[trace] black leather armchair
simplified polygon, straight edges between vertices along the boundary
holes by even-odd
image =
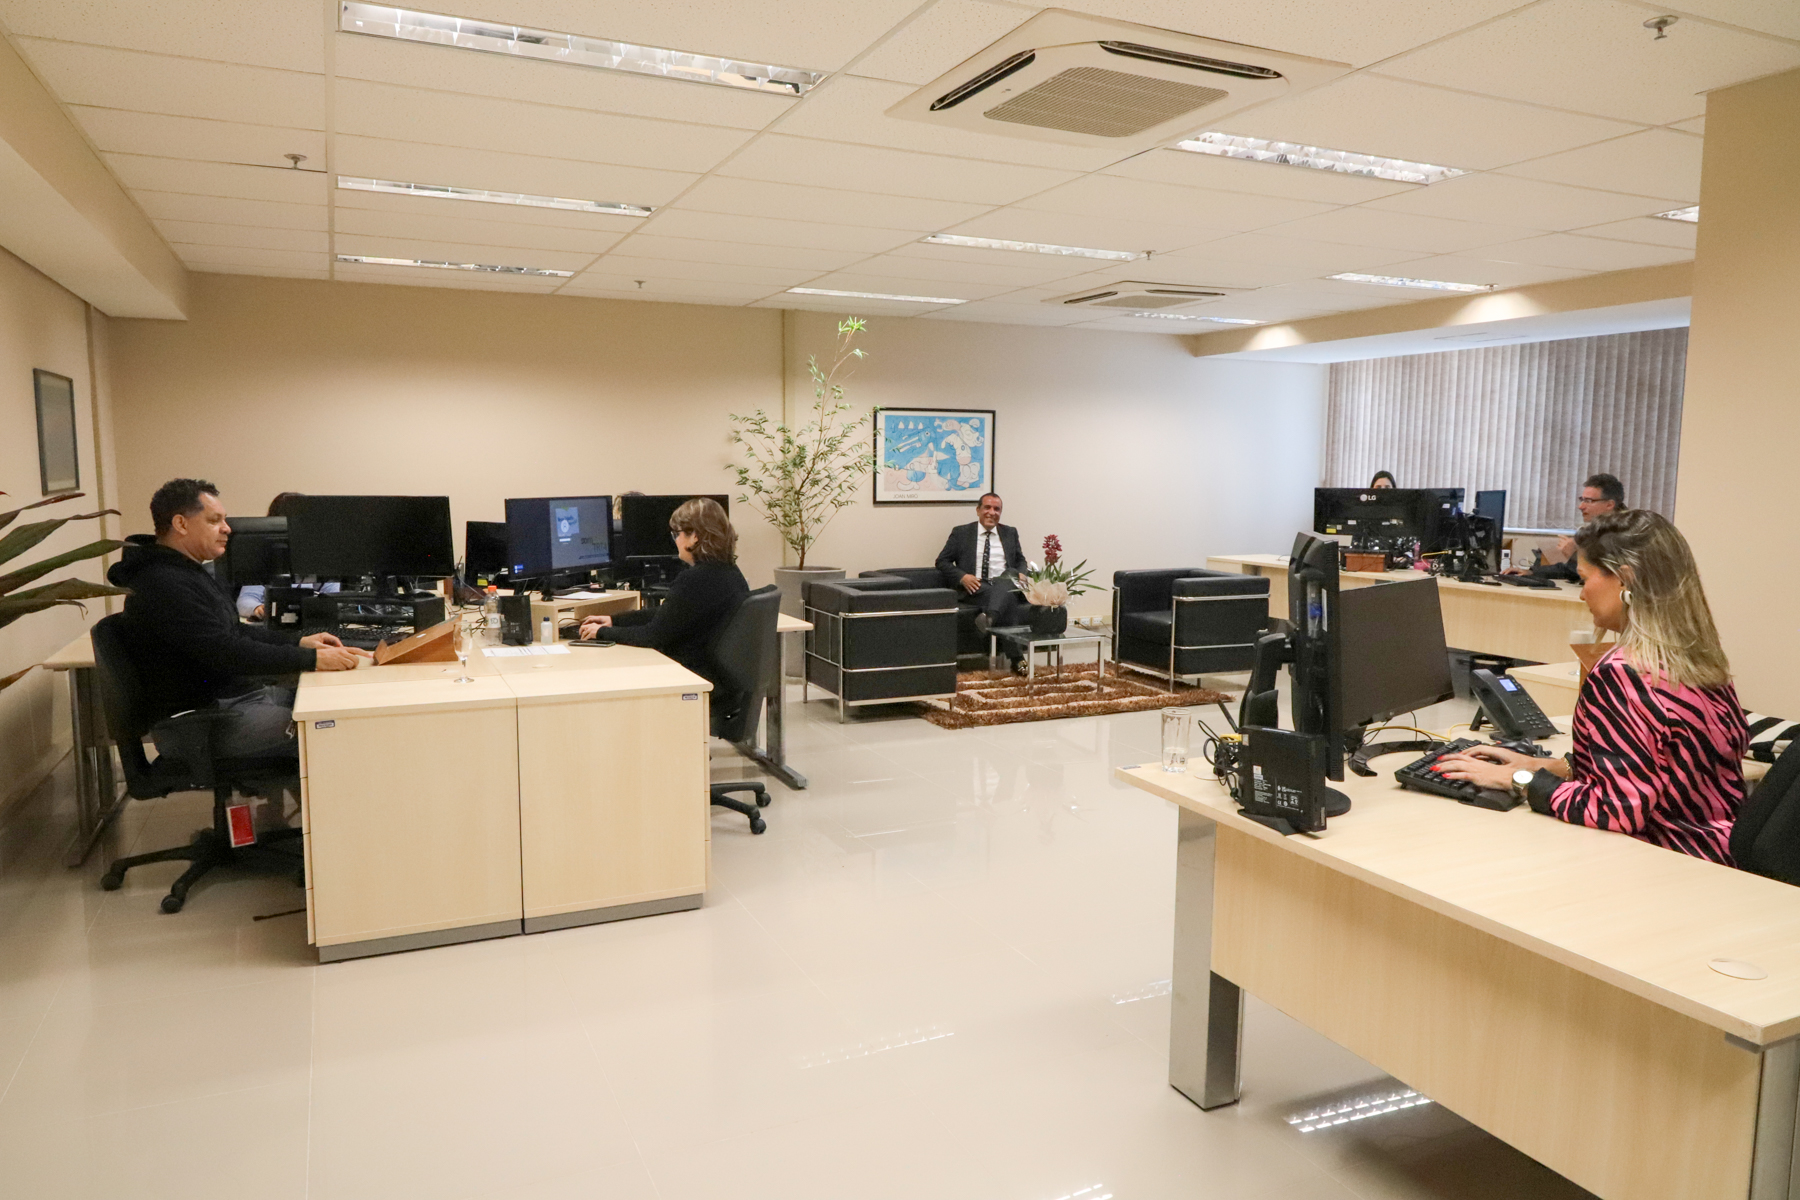
[[[989,639],[973,623],[979,610],[973,605],[958,608],[955,653],[958,658],[977,656],[987,659],[989,651]],[[950,591],[952,605],[956,606],[957,594],[945,584],[939,571],[934,567],[903,567],[861,572],[858,579],[873,579],[885,577],[898,577],[910,580],[916,587],[945,589]]]
[[[1113,662],[1162,676],[1172,688],[1178,678],[1209,673],[1248,671],[1252,666],[1256,639],[1268,626],[1268,578],[1193,568],[1123,571],[1114,573]]]
[[[850,580],[808,582],[805,588],[806,619],[815,627],[806,634],[806,684],[819,686],[838,698],[840,720],[845,719],[847,707],[949,696],[956,691],[956,639],[957,607],[954,592],[941,586],[918,586],[913,579],[893,574],[877,573]]]

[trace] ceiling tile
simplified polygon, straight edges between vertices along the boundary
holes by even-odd
[[[457,52],[453,49],[342,33],[335,38],[335,70],[339,79],[357,79],[571,108],[587,112],[620,114],[757,130],[791,110],[794,99],[771,94],[697,85],[625,72],[581,69],[517,59],[501,55]]]
[[[294,164],[284,158],[288,152],[306,155],[306,167],[317,170],[325,166],[325,135],[321,132],[99,108],[71,107],[70,111],[99,150],[294,170]]]
[[[841,74],[808,94],[792,114],[778,127],[781,134],[998,162],[1010,162],[1076,171],[1092,170],[1117,161],[1123,152],[1107,146],[1085,148],[1041,142],[997,133],[991,136],[885,116],[886,110],[915,91],[911,86]],[[995,122],[997,131],[1007,127]]]
[[[1271,235],[1375,247],[1385,247],[1435,253],[1454,252],[1528,236],[1532,231],[1523,228],[1443,219],[1383,211],[1362,205],[1282,224]]]
[[[1694,223],[1652,218],[1637,218],[1585,227],[1572,232],[1585,236],[1684,249],[1691,256],[1697,242],[1697,227]]]
[[[350,175],[422,183],[655,206],[666,204],[699,177],[692,174],[480,150],[463,149],[339,134],[335,140],[335,171]]]
[[[807,296],[782,293],[766,297],[747,306],[755,308],[770,308],[829,313],[840,316],[851,315],[868,318],[905,319],[920,317],[935,311],[954,311],[954,306],[939,307],[915,303],[849,298]]]
[[[940,200],[992,204],[1009,203],[1077,177],[1074,172],[894,150],[765,134],[720,168],[720,175],[777,182],[799,179],[833,182],[847,189]]]
[[[621,231],[601,229],[583,230],[497,220],[477,220],[439,212],[430,214],[391,212],[338,206],[335,216],[335,229],[340,236],[356,234],[515,248],[527,251],[558,250],[592,257],[613,247],[624,235]]]
[[[309,129],[324,129],[324,76],[21,37],[18,44],[36,72],[63,103]]]
[[[602,12],[589,0],[485,0],[479,14],[488,19],[754,62],[830,71],[839,68],[919,7],[918,0],[861,0],[851,5],[829,0],[785,0],[780,4],[725,4],[703,0],[661,0],[656,4],[606,5]]]
[[[1033,9],[1007,4],[984,3],[980,0],[942,0],[890,35],[883,43],[854,62],[855,74],[917,86],[930,82],[1004,36],[1033,15]]]
[[[643,278],[649,283],[680,279],[730,283],[766,285],[771,288],[781,288],[803,284],[820,273],[804,269],[786,269],[751,265],[698,263],[672,259],[653,259],[614,253],[602,257],[586,272],[586,277],[600,276],[619,277],[632,280]]]
[[[332,276],[328,269],[307,270],[260,266],[246,266],[206,263],[185,263],[190,270],[201,273],[249,275],[258,277],[295,278],[329,280]]]
[[[1416,185],[1328,171],[1237,159],[1173,149],[1152,150],[1107,168],[1104,174],[1177,185],[1336,204],[1351,204],[1415,189]]]
[[[212,163],[124,154],[108,153],[101,156],[127,188],[304,204],[324,204],[326,197],[326,176],[320,172]]]
[[[1437,217],[1517,225],[1541,230],[1556,231],[1653,213],[1664,203],[1653,199],[1486,173],[1455,178],[1409,194],[1376,200],[1362,207]]]
[[[469,96],[343,79],[337,84],[334,109],[338,133],[582,161],[695,172],[706,172],[752,136],[748,131],[580,111],[480,96]]]
[[[1683,261],[1693,258],[1692,249],[1558,233],[1514,242],[1484,247],[1481,252],[1483,257],[1506,261],[1574,268],[1590,271],[1611,271],[1637,268]]]
[[[1488,247],[1481,252],[1482,257],[1452,255],[1432,256],[1391,264],[1382,269],[1379,274],[1418,279],[1426,279],[1509,288],[1573,278],[1589,273],[1588,269],[1510,261],[1494,261],[1498,256],[1496,248]]]
[[[235,266],[248,268],[263,267],[305,270],[324,270],[329,268],[329,256],[321,251],[304,251],[194,244],[171,242],[171,248],[185,263]]]
[[[1011,287],[1027,287],[1085,275],[1098,264],[1094,260],[1009,252],[974,250],[956,247],[923,246],[915,244],[903,247],[892,253],[867,259],[854,267],[858,272]]]
[[[1167,283],[1253,289],[1317,278],[1320,273],[1316,268],[1218,258],[1207,255],[1202,246],[1179,254],[1159,255],[1128,274],[1112,276],[1118,278],[1143,279]]]
[[[251,19],[240,0],[163,0],[142,4],[100,4],[70,0],[5,0],[0,5],[0,20],[14,36],[30,36],[156,52],[184,57],[320,73],[324,71],[321,11],[317,4],[286,2],[258,4]]]
[[[1753,30],[1800,41],[1800,9],[1789,0],[1685,0],[1679,7],[1680,11]]]
[[[632,280],[588,272],[565,284],[557,294],[625,299],[651,299],[699,302],[718,302],[742,304],[771,294],[771,289],[765,285],[709,282],[688,280],[660,280],[653,286],[637,287]]]
[[[329,248],[329,237],[323,230],[301,230],[173,220],[159,220],[154,223],[168,242],[200,246],[233,247],[325,253]]]
[[[1291,303],[1298,307],[1319,309],[1332,313],[1379,308],[1443,297],[1444,293],[1430,293],[1416,289],[1381,287],[1340,282],[1320,281],[1268,289],[1254,293],[1252,299],[1268,298],[1274,303]]]
[[[916,240],[919,232],[694,211],[676,207],[663,209],[643,225],[644,232],[663,236],[701,239],[757,245],[793,246],[817,249],[858,251],[865,254],[879,253]]]
[[[1085,310],[1072,310],[1050,305],[1009,303],[1003,298],[974,302],[949,308],[938,309],[920,315],[929,319],[943,319],[1017,325],[1060,327],[1080,326],[1091,322],[1092,314]]]
[[[1702,138],[1665,129],[1652,129],[1606,142],[1515,165],[1504,170],[1503,174],[1664,199],[1682,205],[1698,202],[1703,144]]]
[[[1405,249],[1366,247],[1280,236],[1280,231],[1237,234],[1189,248],[1186,254],[1230,261],[1311,268],[1317,275],[1348,271],[1361,271],[1414,256]]]
[[[1184,336],[1218,331],[1228,327],[1201,321],[1184,321],[1166,317],[1140,317],[1121,315],[1103,318],[1083,323],[1081,329],[1102,332],[1140,333],[1167,336]]]
[[[1702,116],[1672,124],[1670,128],[1681,131],[1704,135],[1705,118]]]
[[[477,244],[339,232],[334,239],[336,254],[421,260],[435,262],[471,263],[492,266],[515,266],[579,272],[589,266],[596,255],[587,252],[563,251],[490,244]]]
[[[743,244],[640,234],[635,234],[619,244],[617,253],[630,257],[721,263],[819,271],[839,269],[867,257],[862,252],[838,251],[777,246]]]
[[[1660,41],[1642,27],[1647,10],[1623,0],[1544,0],[1496,21],[1382,64],[1382,73],[1555,107],[1660,126],[1704,113],[1704,92],[1800,65],[1800,47],[1698,21],[1684,21]]]
[[[1202,240],[1209,229],[1221,234],[1249,230],[1330,211],[1329,204],[1193,188],[1099,175],[1086,177],[1022,201],[1021,208],[1107,217],[1127,217],[1195,229],[1195,241]]]
[[[705,179],[680,198],[679,208],[719,213],[826,222],[933,232],[976,217],[993,206],[832,189],[804,184],[712,177]]]
[[[407,195],[334,187],[331,200],[336,210],[361,209],[387,213],[412,214],[431,219],[444,218],[514,224],[528,224],[575,231],[621,234],[637,231],[647,219],[601,213],[564,210],[525,205],[511,205],[419,195]]]
[[[1011,207],[1001,209],[956,226],[951,232],[968,236],[1113,250],[1166,252],[1194,244],[1198,239],[1210,236],[1188,227],[1163,225],[1117,217],[1098,217]]]
[[[133,198],[149,217],[156,220],[207,222],[268,228],[325,231],[327,227],[327,208],[322,204],[298,204],[141,190],[132,193]]]
[[[1372,75],[1343,78],[1314,91],[1225,119],[1223,129],[1233,133],[1426,162],[1469,170],[1491,168],[1633,132],[1636,126]]]
[[[866,271],[860,263],[856,268],[822,275],[807,282],[804,286],[816,288],[968,300],[990,297],[1014,290],[1010,284],[985,284],[970,282],[953,282],[928,276],[909,277]]]

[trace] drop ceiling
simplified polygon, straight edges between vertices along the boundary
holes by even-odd
[[[787,0],[778,6],[699,0],[599,7],[567,0],[432,0],[433,11],[829,73],[799,99],[338,32],[336,0],[161,0],[152,6],[117,0],[0,0],[0,26],[173,249],[191,270],[731,305],[1188,334],[1223,326],[1065,309],[1045,301],[1126,278],[1244,289],[1187,313],[1275,322],[1427,299],[1434,293],[1329,281],[1343,270],[1510,287],[1691,259],[1695,228],[1652,217],[1698,201],[1705,91],[1800,66],[1800,9],[1770,0],[1693,0],[1672,10],[1624,0],[1264,0],[1084,0],[1066,9],[1349,64],[1340,79],[1195,127],[1447,165],[1469,172],[1429,187],[1157,148],[1139,154],[942,129],[884,116],[888,108],[1041,12],[1040,6],[976,0]],[[650,206],[644,218],[343,190],[339,175]],[[1132,262],[921,244],[936,232],[1151,253]],[[568,276],[519,276],[338,262],[339,254],[566,270]],[[957,306],[791,295],[791,286],[963,299]],[[1642,23],[1667,11],[1681,18],[1660,41]]]

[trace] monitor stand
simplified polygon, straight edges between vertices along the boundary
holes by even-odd
[[[1327,818],[1338,817],[1346,814],[1351,810],[1352,804],[1350,797],[1339,790],[1327,787],[1321,792],[1324,811]]]

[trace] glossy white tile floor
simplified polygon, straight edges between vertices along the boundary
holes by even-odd
[[[310,962],[300,916],[251,919],[298,905],[291,883],[217,876],[172,917],[156,905],[178,866],[138,870],[120,893],[99,891],[100,860],[71,872],[58,863],[70,829],[68,764],[0,829],[0,1198],[507,1200],[946,1200],[1570,1198],[1587,1194],[1434,1105],[1304,1135],[1285,1118],[1343,1097],[1394,1086],[1372,1067],[1253,1000],[1248,1015],[1242,1105],[1203,1114],[1165,1083],[1175,810],[1110,778],[1111,767],[1155,758],[1155,713],[949,733],[915,719],[869,718],[841,728],[824,702],[793,713],[792,759],[814,785],[798,794],[775,785],[767,835],[751,838],[740,816],[714,811],[715,888],[699,912],[320,967]],[[205,819],[203,796],[132,805],[107,854],[172,844]]]

